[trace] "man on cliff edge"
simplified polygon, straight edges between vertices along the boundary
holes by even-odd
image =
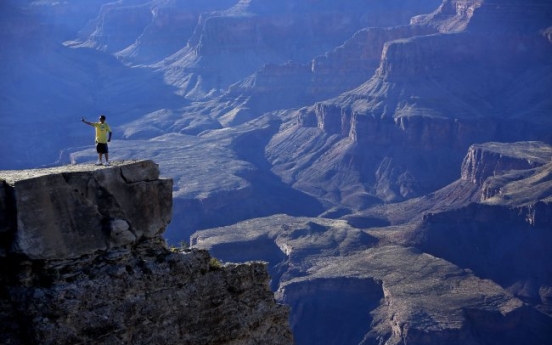
[[[94,165],[102,165],[102,157],[105,153],[105,166],[110,166],[109,160],[108,147],[107,143],[111,141],[112,132],[110,127],[105,121],[106,118],[105,115],[100,115],[99,122],[90,122],[86,121],[84,117],[80,120],[86,124],[95,127],[95,136],[96,148],[98,155],[98,160]]]

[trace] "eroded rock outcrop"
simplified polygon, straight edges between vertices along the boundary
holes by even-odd
[[[150,160],[131,164],[124,164],[108,169],[95,169],[85,165],[66,166],[61,168],[2,172],[3,184],[6,196],[6,207],[2,212],[5,218],[13,218],[12,225],[7,231],[13,235],[13,241],[6,250],[10,253],[22,255],[31,259],[45,259],[54,260],[74,258],[110,248],[133,244],[144,238],[153,238],[162,233],[170,221],[172,213],[172,179],[159,179],[159,167]]]
[[[515,144],[501,143],[495,143],[475,144],[470,147],[466,156],[462,164],[461,173],[461,178],[481,186],[489,176],[501,175],[510,170],[525,170],[537,167],[549,163],[552,159],[552,147],[541,142],[520,142]]]
[[[509,142],[533,140],[550,142],[550,122],[547,114],[551,102],[538,91],[549,88],[550,58],[552,52],[550,43],[541,32],[550,27],[550,21],[533,10],[538,7],[545,13],[552,8],[540,0],[532,0],[531,5],[514,0],[506,7],[493,2],[448,0],[432,15],[414,18],[412,27],[427,26],[427,30],[416,35],[391,38],[383,44],[379,66],[371,78],[358,87],[335,98],[299,110],[289,111],[290,120],[267,146],[267,155],[275,173],[298,189],[354,209],[364,209],[369,198],[357,198],[363,193],[386,202],[395,202],[419,196],[442,188],[457,178],[457,171],[449,168],[458,166],[470,144],[494,141]],[[440,32],[432,34],[428,27]]]
[[[377,344],[383,341],[390,344],[461,344],[518,343],[536,344],[547,343],[552,335],[551,253],[548,246],[552,239],[552,147],[542,142],[492,143],[472,145],[466,156],[461,178],[450,185],[429,195],[401,203],[376,206],[363,215],[359,213],[333,220],[322,218],[294,218],[283,215],[254,219],[228,227],[199,231],[192,238],[193,246],[210,250],[226,261],[243,255],[249,259],[260,257],[270,263],[276,297],[293,308],[290,320],[297,344],[321,343],[321,337],[331,343]]]
[[[370,78],[379,65],[380,61],[382,48],[385,42],[402,38],[435,33],[435,29],[425,26],[399,26],[388,28],[369,27],[358,31],[342,45],[333,50],[315,58],[309,63],[301,64],[289,62],[281,65],[267,64],[255,73],[240,82],[230,86],[225,98],[243,100],[247,94],[246,106],[258,113],[271,111],[275,109],[292,108],[308,105],[337,96],[341,93],[355,88]]]
[[[172,207],[172,180],[159,177],[159,167],[152,161],[119,162],[108,168],[80,165],[37,170],[1,172],[0,200],[2,225],[0,235],[2,251],[0,257],[0,331],[3,344],[64,344],[87,343],[124,344],[291,344],[293,340],[287,321],[289,308],[274,303],[274,297],[268,286],[269,277],[264,263],[231,264],[223,265],[203,250],[168,248],[161,236],[171,217]]]
[[[462,205],[460,194],[452,194],[457,200],[457,206],[433,212],[424,212],[423,220],[412,232],[412,239],[407,243],[463,267],[470,267],[478,276],[491,279],[500,284],[525,302],[536,306],[550,315],[552,309],[550,289],[552,273],[550,266],[552,259],[548,246],[552,237],[552,147],[540,142],[521,142],[517,143],[489,143],[473,145],[468,152],[462,166],[462,178],[456,183],[470,183],[479,190],[477,199]],[[445,196],[441,191],[436,195]]]
[[[482,0],[444,0],[437,10],[431,13],[432,14],[418,16],[412,19],[412,22],[418,24],[426,24],[437,27],[442,32],[458,32],[464,30],[476,9],[481,6]]]
[[[195,97],[201,92],[205,93],[214,88],[218,90],[229,86],[254,73],[265,64],[282,64],[289,60],[305,63],[318,55],[324,54],[329,48],[341,44],[357,31],[366,27],[394,26],[407,24],[411,16],[429,11],[435,7],[438,1],[376,1],[366,2],[355,0],[348,0],[341,4],[287,0],[276,3],[269,3],[262,1],[240,1],[234,6],[223,11],[204,13],[199,20],[196,29],[187,46],[167,60],[172,62],[164,69],[167,80],[172,84],[183,89],[188,97]],[[260,93],[263,108],[278,106],[281,96],[273,100]],[[301,80],[303,88],[309,80]]]
[[[515,296],[494,280],[483,278],[482,265],[462,265],[441,256],[422,251],[416,247],[390,244],[389,239],[401,237],[402,231],[397,227],[366,229],[353,228],[346,221],[320,218],[303,218],[276,215],[270,217],[253,219],[230,226],[199,231],[192,238],[193,247],[209,249],[225,260],[242,257],[261,257],[271,263],[278,299],[292,307],[290,321],[297,344],[417,344],[481,344],[517,342],[537,345],[550,339],[552,321],[548,315],[525,303],[518,288]],[[475,231],[451,224],[458,234],[455,240],[445,241],[442,234],[440,244],[450,249],[461,247],[458,253],[470,260],[471,256],[485,257],[469,247],[469,242],[457,240],[461,235],[485,231],[482,227]],[[517,245],[510,239],[522,239],[498,234],[499,229],[492,230],[499,248],[494,252],[497,257],[507,248],[512,250]],[[502,273],[523,266],[520,248],[511,259],[519,258],[519,265],[501,267],[494,262],[487,272],[500,269]],[[547,277],[548,265],[533,268],[529,274],[538,273],[541,278]],[[480,246],[489,242],[491,236],[485,236],[483,241],[474,241],[482,253],[490,248]],[[542,243],[538,249],[539,255],[544,253],[548,237],[541,237]],[[550,255],[544,254],[543,262],[550,262]],[[535,285],[525,285],[526,292]],[[440,235],[427,232],[428,237]],[[523,245],[526,249],[530,242],[524,241]]]

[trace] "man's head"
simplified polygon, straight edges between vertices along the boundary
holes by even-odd
[[[99,119],[101,123],[102,122],[103,123],[104,122],[106,118],[105,115],[100,115]]]

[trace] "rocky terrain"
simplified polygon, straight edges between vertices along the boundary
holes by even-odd
[[[149,158],[160,164],[161,173],[172,178],[173,218],[161,236],[173,245],[190,240],[193,248],[207,249],[224,262],[267,260],[271,287],[280,302],[291,306],[290,320],[296,344],[502,344],[506,343],[549,344],[551,337],[550,174],[552,59],[552,4],[546,0],[325,1],[291,0],[166,1],[160,0],[89,1],[81,11],[76,4],[45,0],[2,1],[0,102],[0,133],[13,153],[0,160],[0,169],[95,162],[91,131],[79,122],[82,115],[92,118],[105,112],[114,131],[110,156],[115,161]]]
[[[531,344],[548,344],[552,338],[551,269],[552,256],[549,247],[552,240],[552,201],[552,147],[543,143],[524,143],[512,144],[493,143],[473,146],[465,157],[461,179],[430,195],[400,203],[378,206],[339,219],[296,217],[282,215],[253,219],[225,227],[198,231],[192,238],[193,247],[206,249],[223,260],[249,260],[257,257],[268,262],[271,268],[272,284],[280,300],[292,307],[291,324],[298,344],[315,344],[325,339],[334,344],[377,344],[382,341],[392,344],[495,344],[515,342]]]
[[[375,197],[386,202],[395,202],[421,195],[440,188],[455,179],[456,170],[445,168],[460,164],[465,152],[472,143],[495,141],[510,142],[522,140],[541,140],[550,143],[550,98],[542,94],[529,92],[534,99],[528,100],[522,85],[537,85],[544,90],[550,87],[550,60],[543,57],[552,57],[552,47],[542,34],[528,25],[510,26],[505,33],[501,28],[502,19],[500,9],[491,4],[473,1],[469,13],[481,10],[488,18],[484,27],[469,22],[463,32],[444,32],[388,41],[383,48],[380,65],[370,79],[352,91],[343,93],[339,97],[290,112],[289,118],[267,145],[267,156],[274,172],[288,183],[301,190],[352,208],[363,207]],[[499,43],[512,41],[512,36],[532,45],[532,53],[528,53],[517,45]],[[516,17],[517,24],[534,9],[530,8],[510,13],[511,6],[506,15]],[[434,16],[438,18],[449,3],[445,2]],[[462,18],[468,14],[459,10],[456,16]],[[551,23],[542,21],[542,29]]]
[[[267,286],[269,277],[265,265],[258,262],[224,265],[202,250],[168,247],[161,235],[172,217],[171,179],[159,178],[159,167],[151,161],[120,163],[108,168],[81,165],[47,169],[0,172],[1,184],[1,250],[0,331],[2,344],[66,344],[87,343],[122,344],[293,344],[288,324],[288,308],[275,303],[273,294]]]

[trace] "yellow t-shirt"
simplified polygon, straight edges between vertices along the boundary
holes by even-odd
[[[108,139],[107,133],[112,131],[109,125],[105,122],[103,124],[100,122],[96,122],[92,124],[95,128],[95,131],[96,135],[95,139],[97,143],[107,143],[107,137]]]

